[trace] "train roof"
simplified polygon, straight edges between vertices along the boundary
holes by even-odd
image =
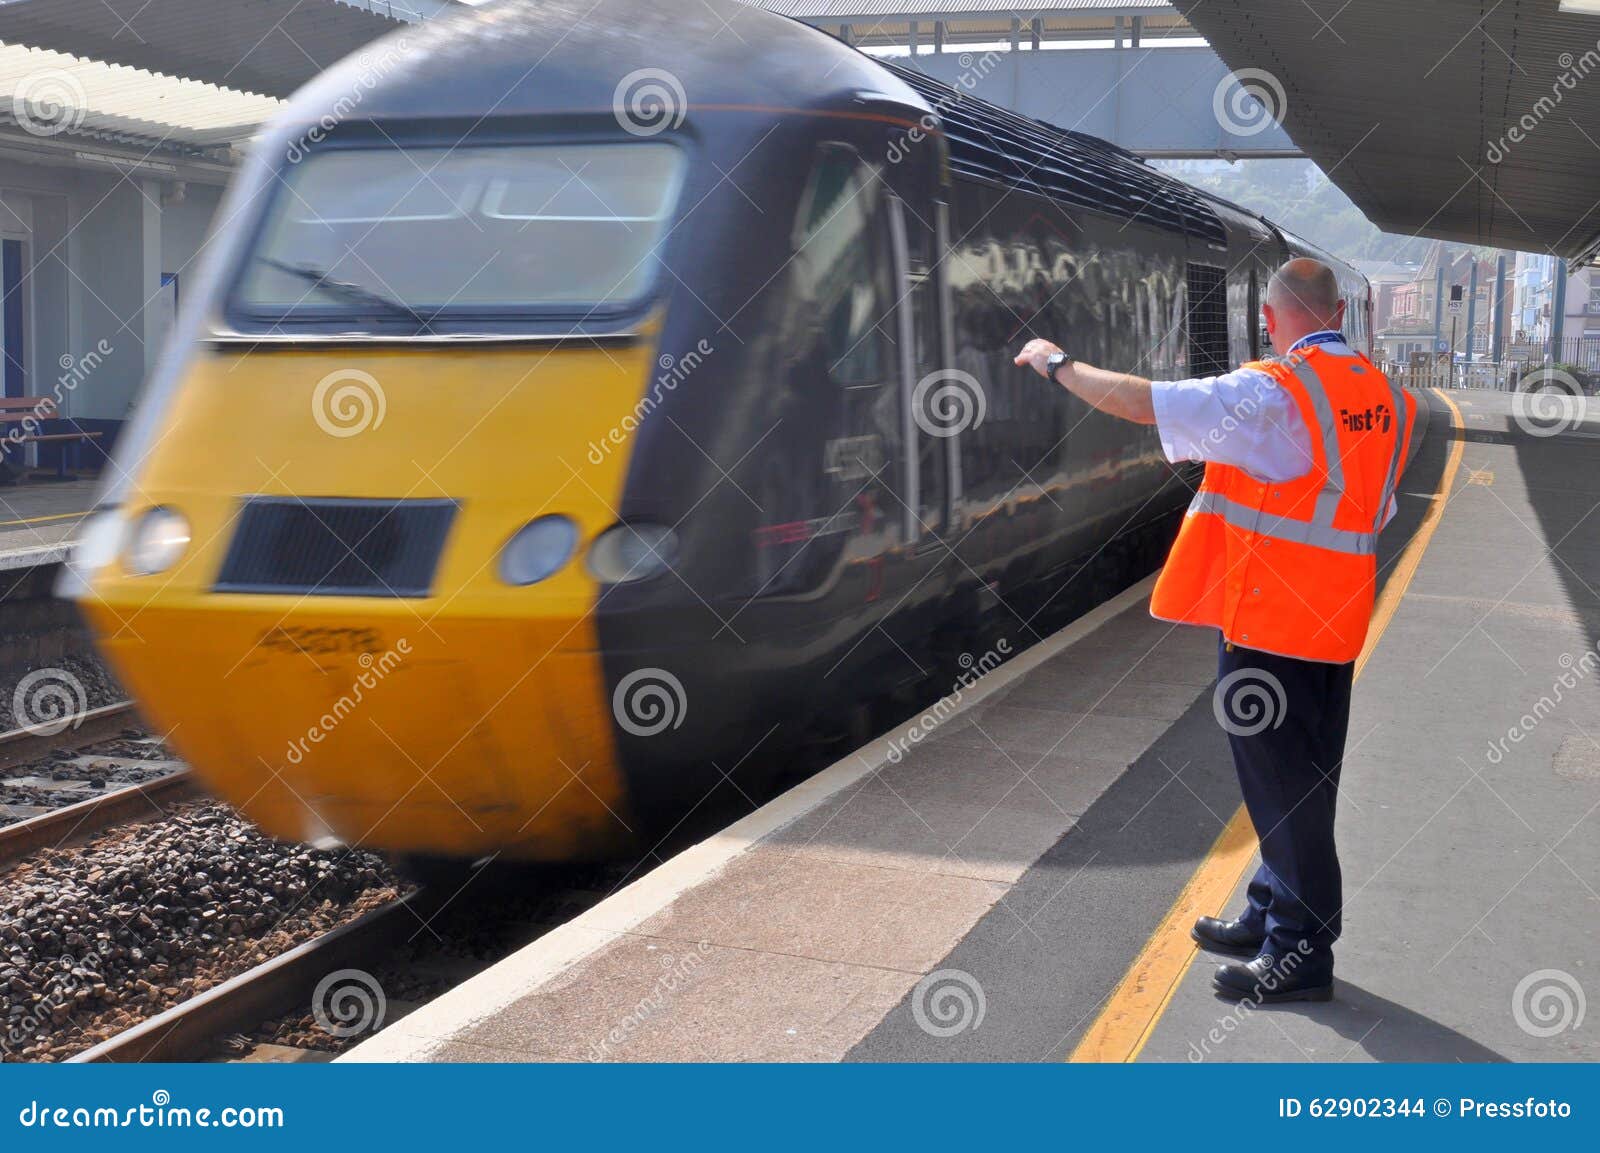
[[[1332,268],[1341,281],[1357,281],[1370,286],[1367,276],[1350,262],[1340,259],[1324,249],[1282,226],[1276,226],[1294,256],[1307,256],[1318,260]]]
[[[611,113],[630,82],[656,86],[693,115],[696,107],[822,110],[897,106],[909,120],[935,114],[946,138],[953,171],[1221,246],[1228,242],[1224,225],[1205,194],[1106,141],[1015,113],[898,63],[865,55],[815,28],[735,0],[703,0],[672,6],[656,0],[608,0],[598,13],[590,0],[497,0],[394,33],[340,63],[299,92],[275,130],[287,142],[297,125],[317,123],[334,107],[365,120],[453,119],[473,124],[502,118],[564,113]]]
[[[1152,168],[1132,154],[1106,141],[1029,117],[977,97],[907,67],[884,60],[878,64],[917,91],[938,115],[948,142],[951,166],[957,172],[1040,193],[1051,199],[1195,237],[1209,243],[1226,246],[1227,236],[1220,220],[1196,189]]]
[[[336,105],[363,119],[456,118],[468,120],[560,113],[611,112],[624,82],[673,86],[691,118],[697,106],[817,110],[863,103],[901,105],[912,120],[928,111],[915,93],[886,74],[873,60],[819,30],[735,0],[696,0],[692,3],[664,3],[660,0],[607,0],[597,11],[592,0],[500,0],[483,6],[463,9],[388,35],[338,64],[295,94],[285,120],[313,123]]]

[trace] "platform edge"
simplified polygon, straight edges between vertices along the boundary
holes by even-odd
[[[801,818],[884,766],[897,728],[884,733],[712,837],[691,846],[590,909],[338,1057],[341,1062],[423,1062],[458,1033],[497,1014],[657,914],[684,893],[715,877],[758,841]],[[949,706],[947,716],[966,711],[1076,644],[1148,596],[1160,572],[1148,576],[962,690],[928,707]]]

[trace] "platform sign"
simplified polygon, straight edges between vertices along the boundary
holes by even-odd
[[[1451,285],[1450,298],[1448,305],[1448,310],[1451,315],[1458,315],[1463,311],[1464,299],[1464,291],[1462,285]]]

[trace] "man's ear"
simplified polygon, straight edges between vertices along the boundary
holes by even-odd
[[[1277,324],[1275,312],[1273,308],[1270,304],[1262,304],[1262,311],[1266,327],[1269,335],[1274,332]]]

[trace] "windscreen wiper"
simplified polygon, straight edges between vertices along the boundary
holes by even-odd
[[[429,320],[410,306],[383,293],[360,284],[333,278],[329,271],[310,264],[293,264],[262,255],[255,258],[273,268],[302,280],[330,294],[353,302],[371,305],[391,314],[403,316],[414,322],[420,330],[428,327]]]

